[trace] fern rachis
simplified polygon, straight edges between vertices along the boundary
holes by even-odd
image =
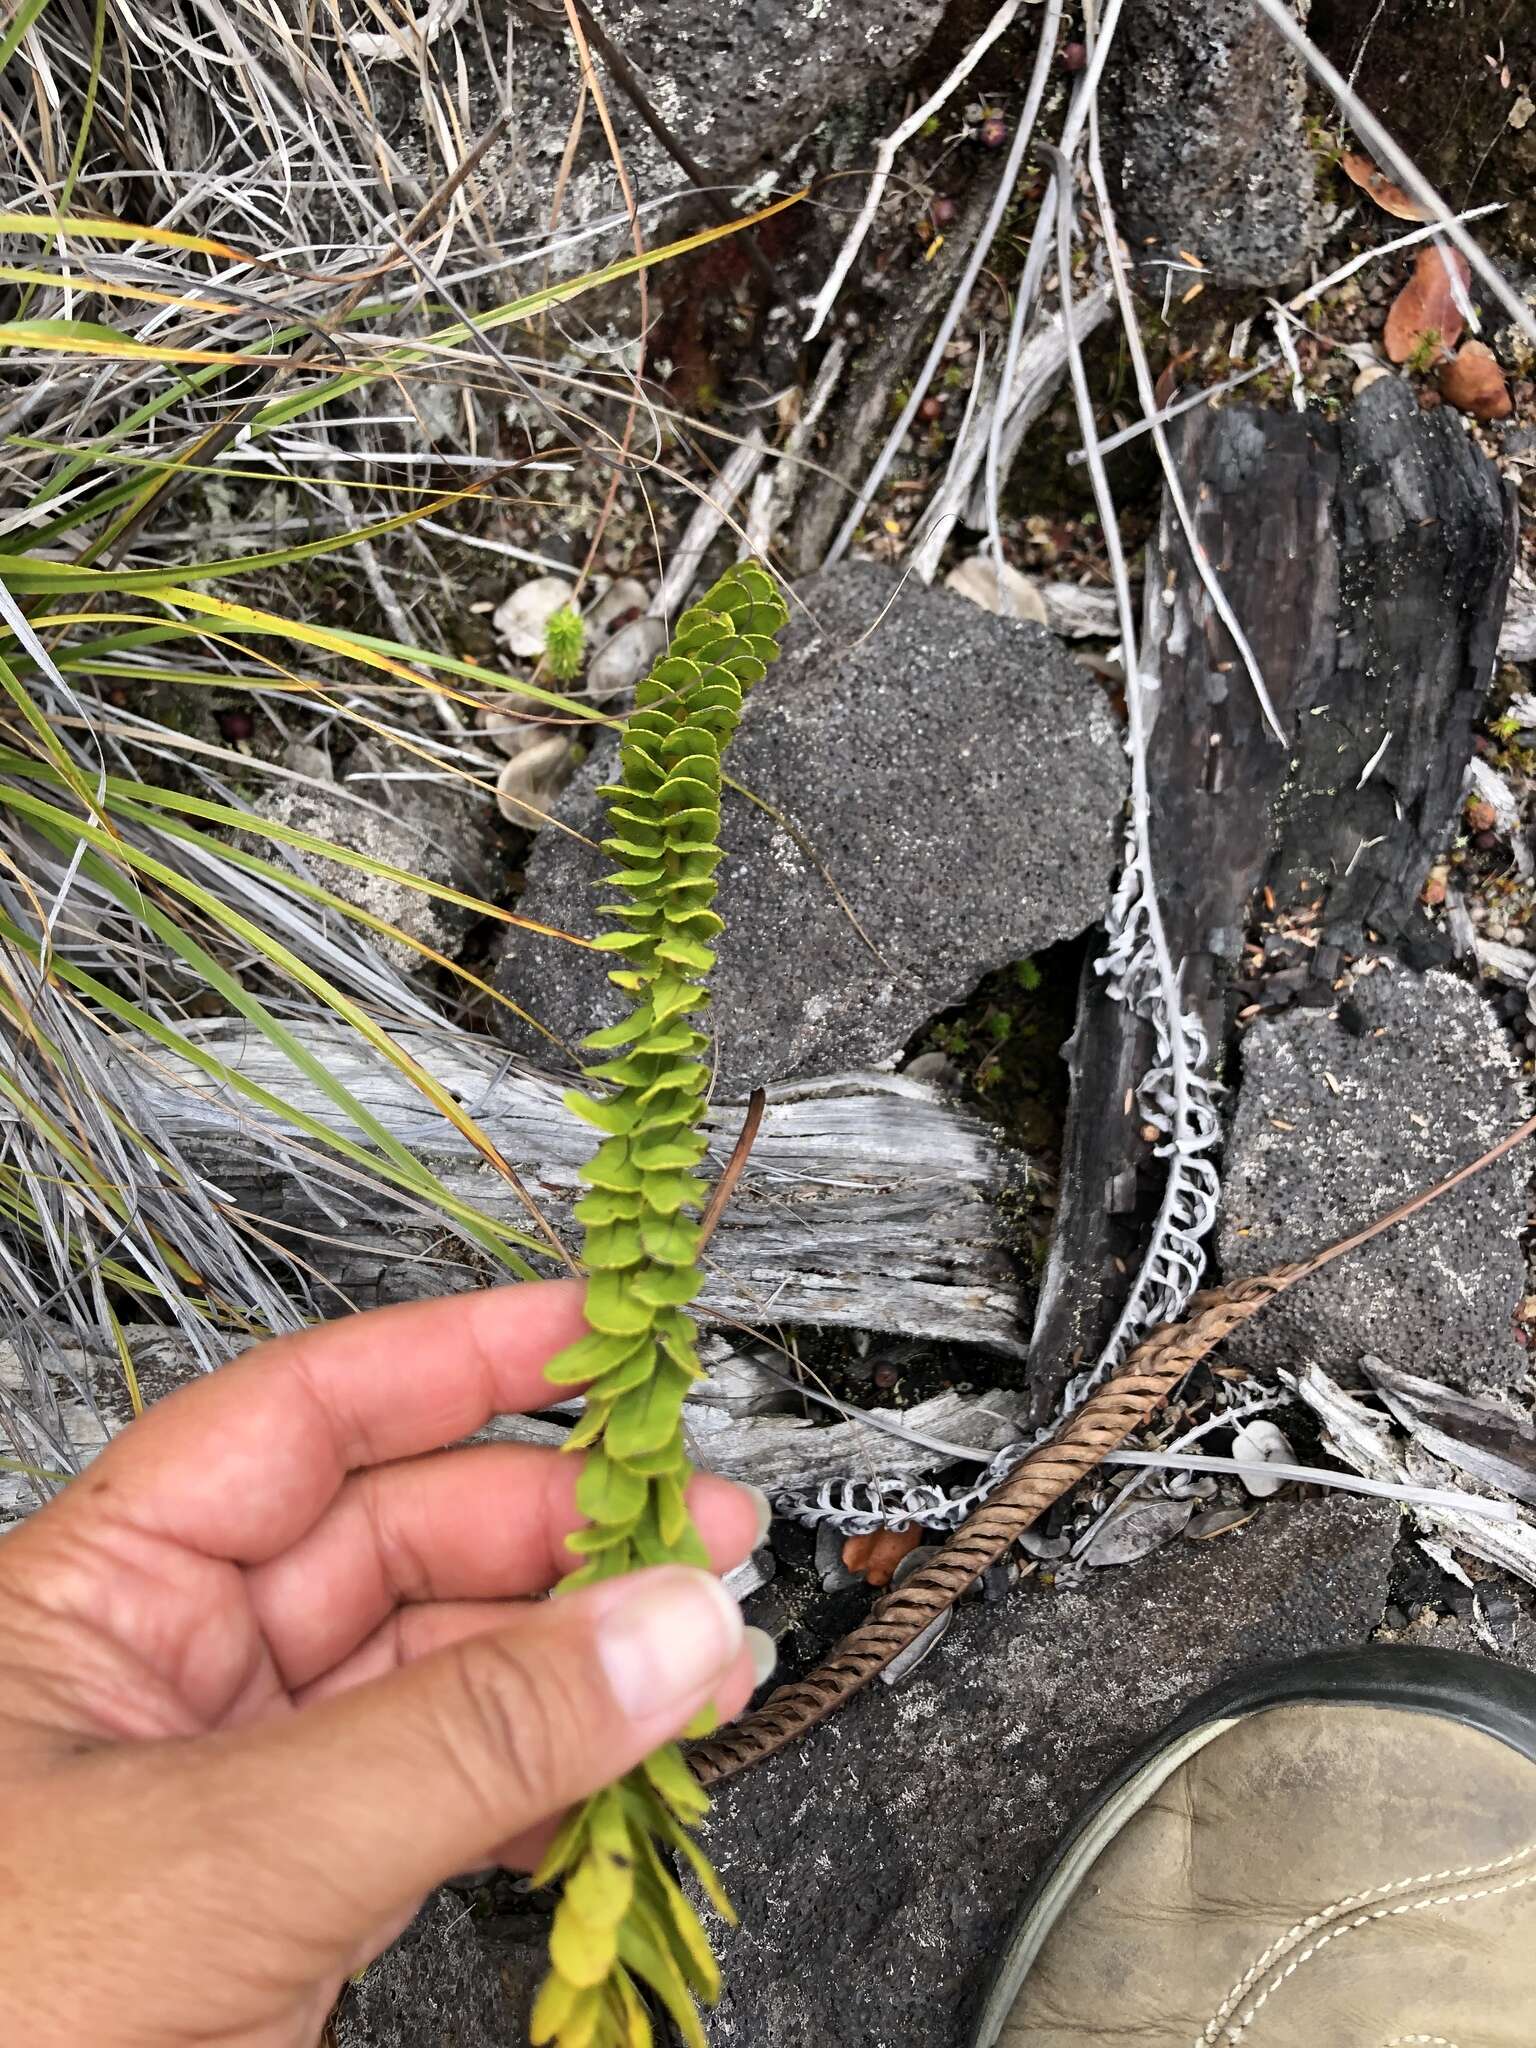
[[[564,1591],[656,1563],[708,1563],[684,1499],[691,1468],[682,1435],[681,1402],[701,1371],[687,1306],[701,1288],[699,1211],[709,1191],[697,1176],[707,1145],[699,1121],[709,1081],[708,1040],[695,1021],[709,1000],[702,979],[714,965],[721,753],[738,723],[745,693],[766,671],[788,613],[772,579],[757,565],[736,565],[680,620],[670,648],[641,686],[620,740],[620,778],[604,789],[616,900],[601,907],[613,926],[597,943],[620,959],[609,978],[630,998],[629,1015],[585,1041],[603,1059],[586,1073],[609,1092],[568,1096],[568,1105],[601,1133],[575,1214],[583,1227],[589,1334],[548,1368],[557,1384],[587,1384],[586,1408],[567,1445],[587,1452],[576,1501],[590,1523],[570,1541],[586,1561],[563,1582]],[[684,1857],[718,1911],[730,1909],[690,1829],[709,1805],[676,1745],[669,1745],[570,1815],[537,1876],[564,1882],[549,1941],[551,1967],[533,2012],[533,2042],[565,2048],[647,2048],[653,2039],[642,1986],[666,2008],[690,2048],[704,2048],[694,2001],[718,1996],[719,1977],[703,1927],[669,1866],[668,1851]]]

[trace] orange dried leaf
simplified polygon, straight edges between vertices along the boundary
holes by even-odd
[[[901,1531],[882,1529],[866,1535],[851,1536],[843,1546],[842,1561],[847,1570],[862,1575],[871,1587],[882,1587],[888,1584],[895,1569],[903,1557],[921,1544],[922,1532],[915,1524]]]
[[[1459,338],[1465,324],[1453,280],[1459,278],[1463,295],[1470,280],[1470,267],[1459,252],[1430,245],[1423,248],[1416,261],[1413,275],[1394,301],[1385,324],[1384,343],[1390,361],[1401,364],[1422,351],[1426,357],[1420,367],[1427,368],[1441,359]]]
[[[1442,364],[1438,380],[1440,392],[1446,403],[1482,422],[1507,417],[1512,410],[1512,401],[1503,370],[1489,349],[1476,339],[1465,343],[1454,358]]]
[[[1154,403],[1158,410],[1165,409],[1177,389],[1178,372],[1194,357],[1197,350],[1192,346],[1170,356],[1154,387]]]
[[[1340,167],[1351,180],[1362,189],[1385,211],[1398,218],[1413,221],[1425,221],[1433,217],[1430,212],[1411,198],[1402,187],[1391,180],[1366,156],[1355,153],[1345,153],[1339,159]]]

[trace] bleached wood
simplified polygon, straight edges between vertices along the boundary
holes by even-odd
[[[976,1344],[1022,1356],[1024,1300],[997,1203],[1033,1172],[1028,1161],[929,1085],[892,1075],[848,1074],[774,1087],[747,1168],[707,1252],[701,1313],[726,1325],[827,1324]],[[480,1284],[485,1274],[434,1214],[417,1222],[368,1213],[377,1193],[363,1186],[323,1213],[286,1135],[247,1103],[173,1070],[158,1052],[139,1078],[165,1131],[212,1186],[271,1225],[318,1234],[295,1244],[357,1306]],[[593,1133],[563,1106],[564,1082],[519,1065],[495,1048],[396,1034],[434,1078],[454,1094],[521,1177],[566,1242],[576,1243],[569,1216]],[[514,1226],[528,1222],[512,1188],[403,1076],[363,1054],[348,1031],[316,1023],[305,1028],[307,1048],[457,1197]],[[322,1093],[245,1025],[222,1020],[204,1027],[199,1040],[222,1061],[324,1123],[335,1124],[337,1114]],[[741,1108],[722,1105],[710,1117],[709,1178],[720,1173],[740,1131]]]

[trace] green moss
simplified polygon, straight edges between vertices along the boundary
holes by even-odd
[[[1038,956],[1014,963],[986,977],[967,1001],[934,1020],[910,1050],[942,1052],[958,1070],[962,1084],[1021,1145],[1035,1155],[1053,1159],[1059,1153],[1067,1103],[1067,1073],[1060,1053],[1074,1023],[1082,947],[1076,943],[1055,946]]]

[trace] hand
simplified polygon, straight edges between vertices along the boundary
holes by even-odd
[[[314,2047],[340,1984],[405,1926],[428,1890],[456,1872],[496,1861],[530,1866],[561,1811],[677,1733],[704,1703],[739,1712],[754,1678],[736,1605],[709,1573],[667,1567],[550,1602],[537,1599],[569,1567],[578,1459],[515,1444],[443,1449],[498,1413],[546,1405],[543,1363],[584,1331],[580,1283],[560,1281],[384,1310],[269,1343],[170,1398],[130,1428],[55,1501],[0,1546],[0,2041],[36,2048]],[[761,1531],[762,1496],[700,1474],[689,1500],[717,1571],[742,1560]]]

